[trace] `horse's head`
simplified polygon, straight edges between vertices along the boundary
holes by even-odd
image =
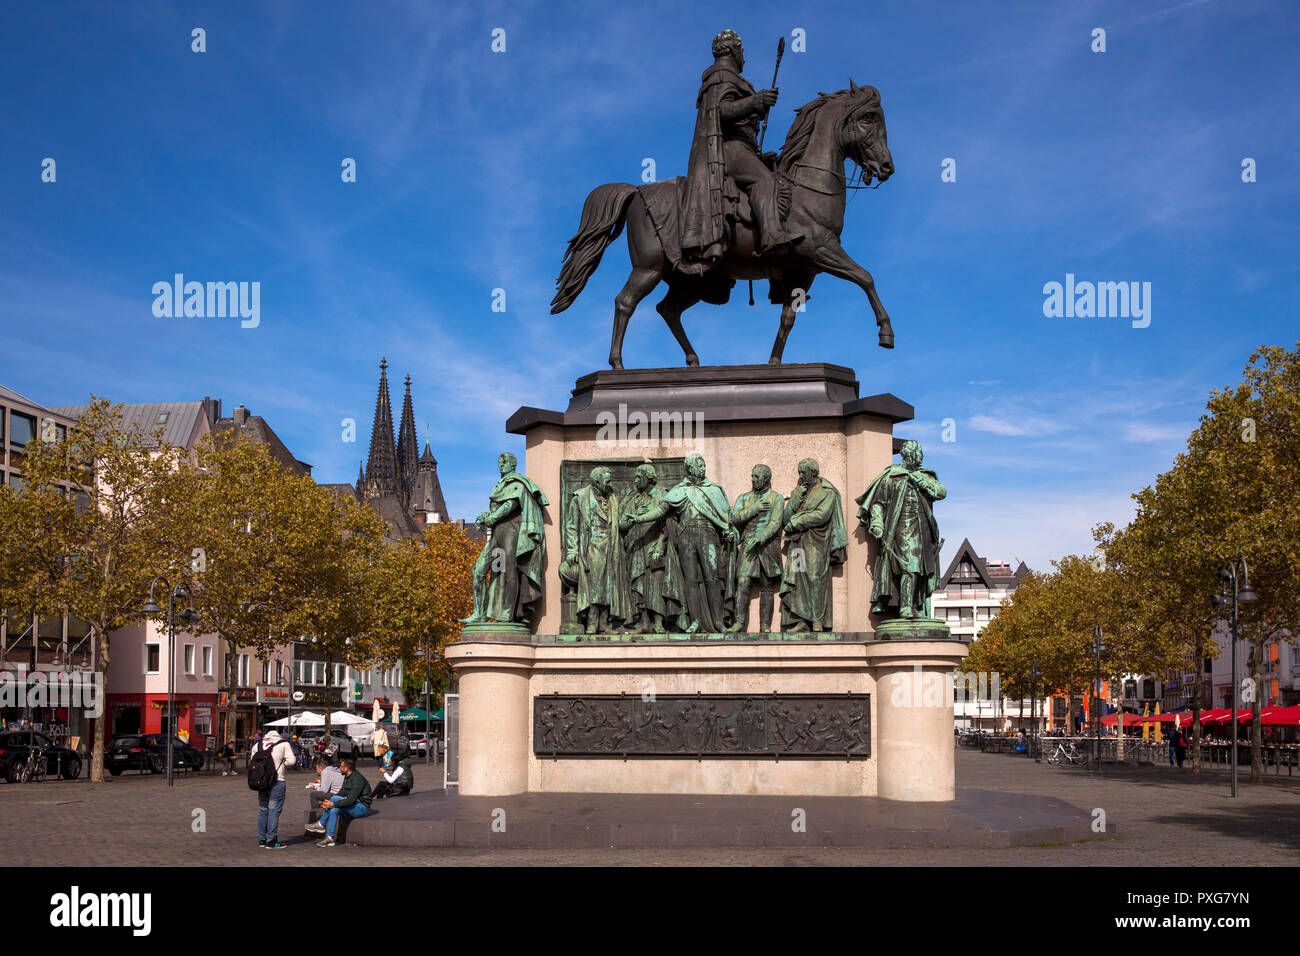
[[[887,144],[887,132],[879,93],[873,86],[858,86],[850,78],[850,89],[841,93],[844,98],[844,114],[839,128],[840,144],[846,156],[856,162],[864,171],[864,180],[868,185],[873,177],[880,182],[887,180],[894,172],[892,157]]]

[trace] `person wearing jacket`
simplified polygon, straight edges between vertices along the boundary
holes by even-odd
[[[354,757],[343,758],[341,766],[345,781],[339,793],[321,802],[322,814],[321,819],[325,828],[326,837],[315,845],[323,847],[336,846],[334,836],[340,814],[344,813],[353,818],[359,818],[369,814],[372,795],[369,785],[364,776],[356,771],[356,763]]]
[[[250,762],[260,747],[270,750],[277,774],[277,780],[270,790],[258,791],[259,811],[258,824],[259,846],[270,849],[280,849],[286,846],[278,840],[278,822],[286,797],[285,769],[296,764],[291,744],[272,729],[255,744],[249,755]]]
[[[223,776],[235,776],[235,770],[236,752],[233,743],[227,741],[220,752],[220,756],[226,762],[226,769],[222,773]]]
[[[308,785],[308,797],[309,807],[319,807],[321,803],[340,792],[344,783],[344,777],[340,769],[331,765],[327,757],[321,752],[314,759],[314,765],[318,776],[314,783]],[[318,821],[306,824],[305,830],[325,835],[325,827]]]
[[[388,760],[382,770],[383,779],[375,786],[373,795],[375,799],[408,795],[413,787],[413,773],[411,769],[409,757],[398,763]],[[392,756],[390,751],[385,757]]]

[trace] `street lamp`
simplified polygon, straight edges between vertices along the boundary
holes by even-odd
[[[1106,649],[1103,639],[1103,630],[1101,625],[1096,625],[1094,629],[1094,637],[1091,649],[1096,661],[1096,681],[1092,717],[1094,724],[1094,749],[1095,771],[1100,772],[1101,734],[1101,688],[1100,663],[1101,655]]]
[[[167,766],[167,783],[169,787],[174,785],[174,743],[176,732],[175,721],[175,621],[177,616],[174,606],[183,595],[187,605],[178,615],[185,624],[197,623],[200,616],[193,606],[190,588],[183,581],[173,588],[164,576],[157,576],[151,581],[149,597],[142,610],[147,615],[159,615],[163,609],[156,602],[154,593],[157,583],[162,582],[167,590],[168,662],[168,727],[166,752]]]
[[[1031,754],[1036,764],[1042,761],[1037,745],[1038,724],[1037,707],[1037,685],[1041,674],[1035,659],[1032,663],[1030,675],[1031,679]]]
[[[1231,602],[1231,712],[1230,716],[1232,732],[1231,745],[1231,797],[1238,797],[1237,682],[1237,650],[1239,619],[1238,614],[1238,603],[1256,601],[1256,595],[1249,583],[1247,562],[1244,558],[1231,560],[1229,565],[1218,570],[1217,576],[1223,587],[1220,592],[1211,596],[1212,605],[1219,608]],[[1238,584],[1238,560],[1241,568],[1241,585]]]
[[[421,638],[420,647],[422,659],[424,684],[423,689],[426,730],[424,735],[426,755],[426,765],[430,764],[433,754],[435,743],[431,735],[431,685],[429,672],[432,660],[439,658],[437,652],[429,636],[424,634]]]

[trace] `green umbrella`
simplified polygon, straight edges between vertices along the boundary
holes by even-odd
[[[399,719],[401,722],[416,721],[424,721],[427,717],[427,712],[421,708],[411,708],[400,713]]]

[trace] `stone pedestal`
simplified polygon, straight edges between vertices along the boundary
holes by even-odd
[[[849,796],[876,796],[912,802],[953,800],[954,745],[951,682],[944,679],[967,652],[962,641],[879,642],[869,634],[835,633],[818,640],[723,636],[669,635],[612,640],[542,635],[524,641],[508,636],[488,641],[481,635],[447,646],[447,656],[458,678],[461,697],[460,793],[467,796],[570,792]],[[794,721],[787,739],[778,738],[775,726],[763,728],[777,752],[756,757],[733,751],[735,721],[720,725],[715,754],[638,755],[635,743],[620,743],[607,752],[584,752],[579,731],[603,719],[589,707],[594,699],[626,698],[625,712],[645,712],[646,701],[678,699],[683,695],[698,695],[702,714],[712,699],[737,698],[753,703],[790,701],[815,736],[835,723],[817,716],[841,696],[861,702],[867,711],[866,746],[836,754],[829,742],[813,753],[799,741]],[[564,717],[546,722],[547,707],[556,707]],[[617,726],[596,737],[615,738]],[[539,727],[555,739],[541,741]]]
[[[893,424],[912,418],[912,408],[890,394],[862,398],[852,370],[832,364],[601,371],[579,379],[565,412],[522,407],[509,419],[507,430],[527,437],[524,471],[547,496],[545,584],[530,633],[474,624],[447,651],[461,692],[460,792],[467,796],[570,792],[881,797],[916,802],[953,800],[954,739],[951,684],[943,678],[967,652],[938,622],[916,621],[878,635],[868,609],[875,546],[857,522],[855,499],[893,459]],[[760,462],[772,468],[772,488],[787,495],[798,482],[797,462],[812,457],[841,496],[848,539],[845,561],[832,569],[832,633],[609,635],[578,635],[559,580],[564,502],[598,463],[608,465],[624,495],[637,462],[653,462],[665,491],[681,476],[686,455],[703,455],[709,479],[723,487],[729,502],[751,489],[750,470]],[[748,620],[757,627],[760,594],[753,588]]]
[[[952,672],[969,651],[964,642],[951,640],[923,641],[892,640],[875,642],[866,650],[867,660],[876,682],[878,784],[877,797],[913,802],[953,800],[955,749]]]

